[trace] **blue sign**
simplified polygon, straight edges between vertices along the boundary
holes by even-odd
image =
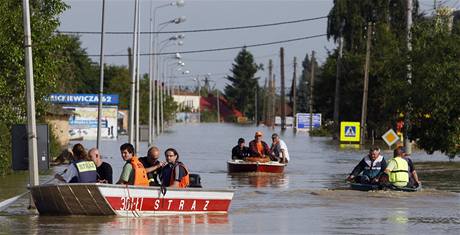
[[[298,113],[296,114],[297,120],[297,129],[309,129],[310,127],[310,114],[308,113]],[[321,126],[321,113],[314,113],[313,116],[313,128],[320,128]]]
[[[99,100],[99,95],[97,94],[51,94],[48,100],[52,103],[65,104],[98,104]],[[106,105],[117,105],[119,102],[119,98],[118,94],[104,94],[103,97],[103,104]]]
[[[348,137],[355,137],[356,135],[356,127],[354,126],[346,126],[345,129],[345,136]]]

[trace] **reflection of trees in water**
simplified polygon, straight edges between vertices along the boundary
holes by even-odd
[[[228,175],[232,182],[232,184],[236,186],[245,185],[253,186],[257,188],[262,187],[287,187],[289,182],[288,180],[288,176],[283,173],[282,174],[276,173],[229,173]]]

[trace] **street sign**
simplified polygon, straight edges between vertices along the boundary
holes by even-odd
[[[360,123],[358,122],[341,122],[340,135],[340,141],[349,142],[359,142],[360,140]]]
[[[387,144],[387,145],[391,147],[394,143],[396,143],[399,139],[398,135],[395,133],[393,129],[389,129],[383,136],[382,134],[382,138]]]
[[[310,126],[310,114],[308,113],[297,113],[296,116],[297,120],[296,125],[297,123],[297,129],[300,130],[309,130]],[[316,129],[321,127],[321,113],[313,113],[313,128]]]

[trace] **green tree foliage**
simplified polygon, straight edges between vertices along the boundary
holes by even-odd
[[[460,66],[460,35],[446,30],[440,30],[435,25],[435,21],[419,23],[413,30],[413,51],[412,55],[413,67],[413,76],[410,96],[413,110],[411,116],[411,139],[415,139],[418,145],[429,153],[436,151],[440,151],[450,157],[454,157],[460,153]]]
[[[310,90],[311,70],[311,61],[309,56],[308,53],[307,53],[302,63],[302,70],[297,87],[297,112],[302,113],[310,112],[309,111]],[[315,83],[319,81],[319,76],[321,69],[316,60],[315,63]]]
[[[23,28],[22,5],[15,0],[1,0],[0,5],[0,121],[0,131],[5,134],[0,135],[0,175],[6,174],[10,166],[11,150],[11,142],[9,133],[13,124],[26,123],[26,91],[25,69],[23,41],[24,37]],[[31,1],[31,24],[35,90],[36,108],[36,114],[39,121],[43,121],[46,108],[46,103],[44,99],[56,86],[59,68],[63,62],[60,58],[56,58],[54,54],[58,53],[62,45],[61,39],[53,34],[59,24],[58,15],[64,11],[66,6],[61,0]]]
[[[257,71],[259,67],[254,61],[253,56],[250,52],[243,48],[239,53],[235,59],[231,71],[234,74],[231,76],[227,76],[227,78],[231,83],[226,86],[224,90],[226,99],[229,101],[231,105],[235,107],[242,112],[245,116],[250,117],[254,117],[255,101],[255,93],[258,88],[258,78],[253,77]]]

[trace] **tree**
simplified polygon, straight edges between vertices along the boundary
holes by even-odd
[[[24,35],[22,17],[22,4],[18,4],[17,0],[1,0],[0,5],[0,115],[0,130],[3,133],[9,133],[12,125],[26,122],[26,91],[24,52],[23,43]],[[58,17],[67,7],[61,0],[49,0],[47,1],[35,1],[31,2],[31,25],[33,58],[36,113],[38,121],[43,121],[44,116],[47,104],[45,99],[57,84],[58,71],[63,62],[60,58],[56,58],[55,54],[59,52],[62,42],[54,33],[59,24]],[[0,175],[7,173],[10,165],[11,142],[9,134],[2,134],[0,138]]]
[[[411,91],[410,95],[411,99],[412,111],[410,116],[411,126],[410,138],[416,141],[418,145],[429,153],[436,151],[440,151],[450,157],[454,157],[460,153],[460,67],[458,62],[460,59],[460,35],[456,33],[451,33],[447,30],[440,30],[436,25],[436,21],[423,22],[415,26],[413,32],[413,50],[411,57],[413,64],[413,76],[412,83],[409,87]]]
[[[259,86],[258,83],[258,78],[253,77],[260,67],[254,62],[253,56],[250,52],[243,48],[238,54],[234,61],[231,71],[234,74],[231,76],[227,76],[227,80],[229,80],[232,84],[227,84],[224,90],[226,99],[228,100],[230,104],[238,109],[246,116],[250,117],[254,117],[255,103],[255,93]]]

